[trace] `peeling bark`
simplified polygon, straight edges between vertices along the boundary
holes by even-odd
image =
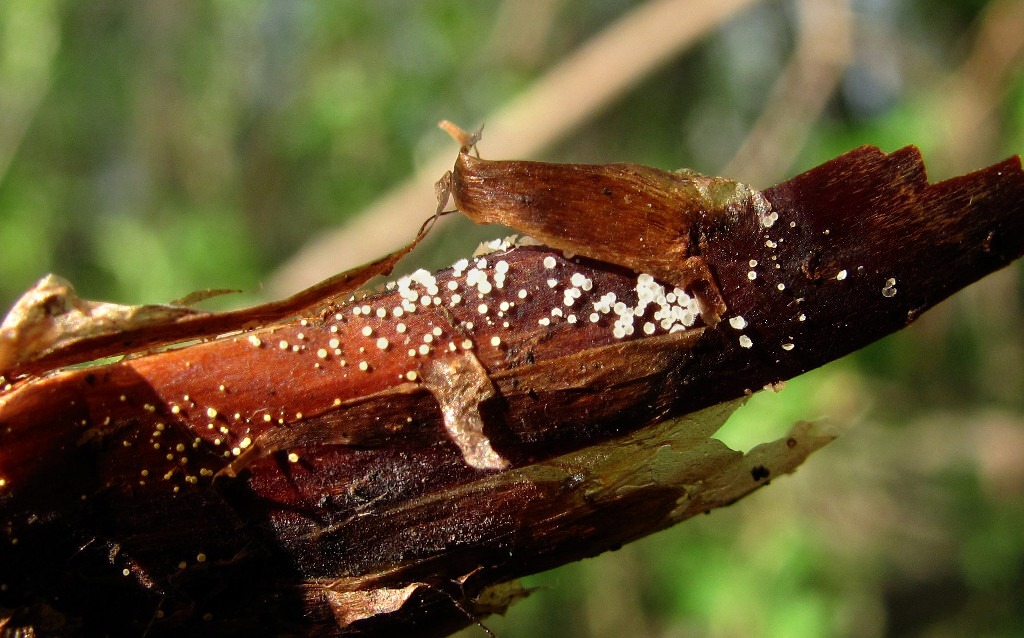
[[[467,465],[480,470],[500,470],[508,467],[508,462],[495,451],[485,433],[480,411],[482,403],[495,396],[495,391],[487,372],[472,352],[464,352],[459,355],[438,358],[423,367],[423,382],[440,406],[444,424],[449,436],[459,448]]]

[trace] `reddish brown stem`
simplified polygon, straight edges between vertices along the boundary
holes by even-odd
[[[736,499],[791,468],[829,437],[809,429],[743,457],[708,438],[739,397],[842,356],[906,325],[939,300],[1024,254],[1024,177],[1017,159],[929,187],[916,149],[887,154],[863,147],[764,192],[774,220],[748,200],[727,221],[703,228],[696,243],[727,309],[716,326],[703,325],[678,294],[678,320],[660,323],[655,301],[634,315],[633,333],[623,335],[613,303],[632,310],[656,283],[623,266],[537,246],[512,248],[429,276],[422,272],[393,289],[346,306],[330,299],[292,321],[114,363],[21,379],[0,396],[0,628],[54,626],[67,633],[378,635],[438,635],[507,605],[523,591],[499,583],[606,550]]]

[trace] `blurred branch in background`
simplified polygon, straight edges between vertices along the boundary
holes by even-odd
[[[501,6],[490,35],[487,40],[491,55],[496,59],[509,61],[520,66],[533,66],[540,62],[550,35],[555,28],[560,9],[565,5],[567,0],[505,0]]]
[[[641,79],[755,0],[722,0],[712,3],[695,0],[655,0],[642,4],[591,39],[536,81],[527,91],[485,119],[486,131],[482,146],[489,158],[532,158],[638,83]],[[387,253],[409,239],[394,231],[398,228],[415,228],[433,209],[433,183],[454,164],[455,144],[427,160],[416,174],[379,199],[343,227],[313,241],[277,270],[268,287],[271,297],[289,294],[333,274]],[[505,31],[500,24],[494,30]]]
[[[3,181],[39,106],[51,85],[54,65],[60,45],[60,32],[57,24],[55,3],[49,0],[39,0],[32,2],[13,2],[0,5],[0,11],[8,14],[0,21],[4,31],[0,36],[0,185]]]
[[[797,46],[787,65],[777,80],[759,117],[733,158],[721,169],[720,174],[763,188],[778,182],[785,178],[812,132],[814,122],[819,119],[840,83],[853,51],[853,18],[848,0],[800,0],[797,4]]]
[[[1011,86],[1011,81],[1022,73],[1024,66],[1024,3],[1019,0],[994,0],[985,7],[967,58],[934,92],[934,113],[927,116],[941,125],[943,134],[936,159],[944,172],[952,174],[964,170],[971,170],[981,166],[997,152],[1020,152],[1020,149],[1004,148],[1003,131],[996,114]]]

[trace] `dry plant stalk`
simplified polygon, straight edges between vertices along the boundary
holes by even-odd
[[[842,356],[904,326],[945,297],[1024,254],[1024,179],[1019,158],[930,186],[917,150],[859,149],[762,192],[728,180],[628,165],[586,166],[484,161],[471,155],[468,137],[452,172],[440,185],[462,211],[480,223],[499,221],[535,236],[536,241],[496,241],[489,252],[436,273],[417,271],[370,295],[351,296],[369,277],[386,272],[415,245],[282,302],[229,313],[207,313],[175,306],[126,307],[80,300],[63,281],[46,278],[18,303],[0,332],[0,629],[48,634],[175,635],[441,635],[506,607],[526,594],[515,578],[601,552],[736,500],[795,467],[832,436],[808,423],[743,455],[710,437],[746,395]],[[77,367],[66,366],[126,353],[134,356]]]

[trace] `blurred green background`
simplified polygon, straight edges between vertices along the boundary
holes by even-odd
[[[64,274],[87,296],[127,303],[164,302],[200,288],[239,288],[246,292],[223,303],[241,304],[294,291],[298,284],[378,254],[409,237],[431,210],[438,158],[454,160],[455,145],[433,126],[443,117],[473,128],[485,122],[484,155],[584,162],[623,161],[725,174],[764,187],[861,144],[922,147],[933,180],[960,174],[1024,150],[1024,4],[1017,0],[862,0],[585,2],[563,0],[326,2],[258,0],[132,2],[128,1],[7,0],[0,5],[0,303],[6,308],[44,272]],[[1024,344],[1021,266],[1013,266],[958,294],[902,333],[788,384],[782,393],[757,395],[721,432],[727,443],[744,448],[783,434],[795,420],[827,418],[846,432],[796,473],[736,505],[600,557],[527,579],[540,592],[486,623],[500,636],[1024,636]],[[500,235],[453,223],[434,234],[418,262],[438,266],[472,250],[477,239]]]

